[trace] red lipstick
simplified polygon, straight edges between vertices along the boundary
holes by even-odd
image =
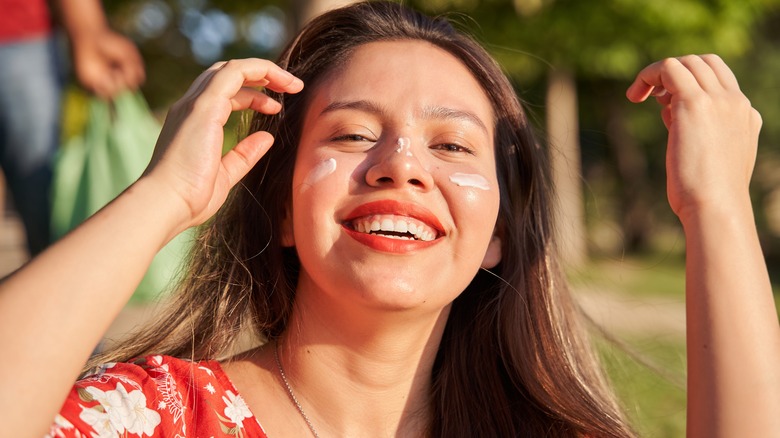
[[[429,247],[439,242],[439,238],[444,234],[443,227],[434,214],[427,209],[416,204],[389,200],[383,200],[363,204],[348,214],[347,218],[342,226],[348,235],[360,243],[379,251],[399,254],[412,252]],[[437,232],[434,240],[403,239],[391,237],[385,235],[358,231],[355,227],[353,221],[373,215],[390,215],[396,217],[407,217],[422,222]]]

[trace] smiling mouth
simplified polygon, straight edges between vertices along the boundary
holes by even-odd
[[[434,228],[416,219],[404,216],[388,215],[369,215],[350,220],[344,225],[349,228],[360,233],[375,235],[392,239],[422,241],[432,241],[439,237],[439,232]]]

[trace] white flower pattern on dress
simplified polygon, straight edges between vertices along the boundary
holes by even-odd
[[[155,427],[161,423],[161,416],[155,411],[146,407],[146,396],[139,390],[133,390],[129,394],[121,384],[117,383],[115,390],[103,391],[94,387],[87,387],[85,390],[103,409],[89,408],[82,411],[80,418],[94,428],[98,437],[116,436],[117,433],[121,434],[128,433],[140,436],[153,436]]]
[[[252,414],[242,397],[228,390],[225,392],[227,397],[223,396],[222,398],[226,405],[224,412],[225,416],[232,422],[236,424],[239,428],[243,427],[243,420],[247,418],[251,418]]]
[[[145,356],[126,362],[106,364],[81,380],[76,384],[50,430],[46,438],[102,438],[106,437],[139,438],[179,438],[194,437],[251,438],[266,437],[265,432],[216,360],[195,362],[168,356]]]
[[[116,428],[122,426],[112,424],[109,414],[100,410],[93,408],[83,408],[80,417],[85,423],[92,427],[93,431],[90,435],[93,438],[115,438],[120,430]]]
[[[80,438],[84,436],[77,429],[76,431],[73,424],[65,418],[58,413],[55,417],[53,425],[50,428],[49,432],[44,438],[66,438],[66,431],[69,435],[67,436],[74,436]]]

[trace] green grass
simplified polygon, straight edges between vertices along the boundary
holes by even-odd
[[[652,339],[650,340],[631,340],[626,347],[621,347],[605,341],[599,342],[599,348],[606,371],[622,403],[631,423],[642,437],[676,438],[685,436],[685,424],[686,394],[684,388],[685,374],[685,348],[682,339]]]
[[[607,372],[631,422],[641,437],[677,438],[685,436],[685,420],[686,394],[684,389],[685,375],[685,348],[683,334],[676,336],[634,337],[623,340],[624,346],[616,345],[603,339],[596,342]],[[683,297],[685,281],[684,258],[679,254],[650,254],[648,255],[627,257],[622,259],[602,258],[589,261],[586,266],[571,273],[569,277],[574,289],[580,288],[641,297]],[[776,307],[780,315],[780,275],[772,275]],[[621,333],[612,333],[621,339]]]
[[[585,266],[570,273],[569,277],[571,283],[575,288],[580,286],[639,296],[680,296],[684,295],[685,279],[684,261],[681,255],[671,254],[647,254],[649,255],[626,257],[621,259],[613,258],[600,258],[591,260]]]

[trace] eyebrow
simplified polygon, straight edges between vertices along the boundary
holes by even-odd
[[[421,117],[425,119],[442,120],[460,120],[468,122],[477,126],[487,135],[489,135],[488,129],[484,122],[475,114],[468,111],[439,106],[429,107],[424,108],[422,112]],[[388,112],[379,105],[373,102],[365,100],[356,100],[354,101],[341,101],[333,102],[326,106],[320,114],[323,115],[327,113],[345,109],[350,110],[357,110],[380,116]]]

